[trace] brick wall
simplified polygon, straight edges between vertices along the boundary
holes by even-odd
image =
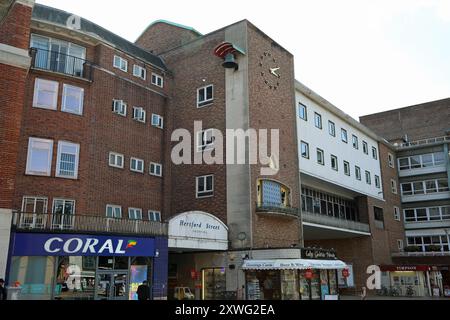
[[[0,27],[0,43],[2,43],[15,47],[28,50],[28,45],[30,30],[30,24],[32,11],[32,7],[24,5],[19,3],[14,3],[8,15],[4,19]]]

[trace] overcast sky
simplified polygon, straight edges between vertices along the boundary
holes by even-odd
[[[74,1],[60,0],[37,0],[37,2],[68,11],[81,16],[133,42],[152,21],[163,19],[190,26],[205,34],[240,20],[247,19],[257,26],[295,56],[296,78],[316,92],[356,119],[363,115],[450,97],[450,0],[307,0],[251,0],[247,1],[177,0],[150,1],[146,0],[78,0]]]

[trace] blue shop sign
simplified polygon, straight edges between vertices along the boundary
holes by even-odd
[[[155,256],[155,242],[153,238],[122,237],[118,236],[103,236],[85,235],[63,234],[15,233],[12,256],[113,256],[136,257],[151,257]]]

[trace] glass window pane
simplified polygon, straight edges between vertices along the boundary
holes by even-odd
[[[414,182],[413,185],[414,190],[414,194],[424,194],[424,190],[423,183],[421,182]]]
[[[416,168],[420,168],[421,167],[420,156],[418,155],[416,156],[411,156],[410,159],[411,163],[411,167],[412,169]]]
[[[424,154],[426,155],[422,155],[422,163],[423,167],[428,167],[433,166],[433,155],[431,154]]]

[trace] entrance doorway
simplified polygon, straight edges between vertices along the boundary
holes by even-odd
[[[95,298],[97,300],[128,300],[128,270],[118,270],[116,271],[98,271],[97,276]]]

